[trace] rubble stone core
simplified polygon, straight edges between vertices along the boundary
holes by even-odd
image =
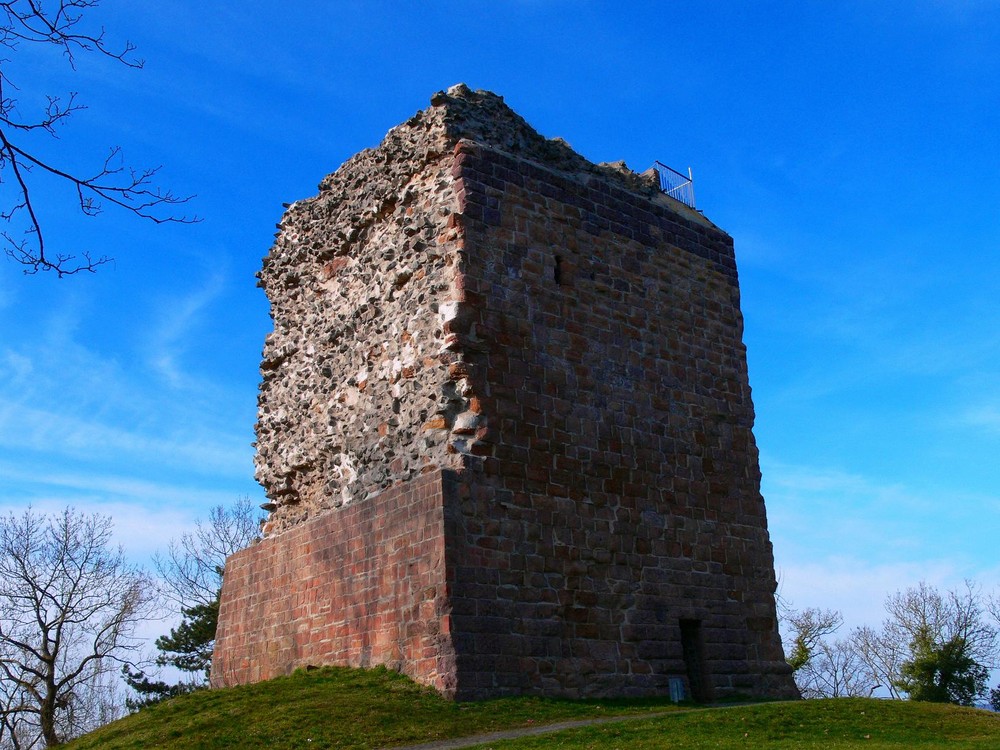
[[[257,434],[257,476],[270,498],[264,541],[232,556],[226,568],[212,676],[213,685],[253,682],[311,664],[390,665],[458,699],[531,692],[573,697],[664,694],[677,679],[699,700],[738,695],[797,696],[776,628],[774,567],[762,499],[732,239],[703,216],[660,193],[653,182],[618,165],[593,165],[560,141],[543,139],[496,95],[459,86],[433,96],[430,107],[389,132],[379,147],[359,153],[321,183],[319,196],[289,205],[259,279],[272,304],[274,330],[265,341]]]

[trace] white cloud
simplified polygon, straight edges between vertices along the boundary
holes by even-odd
[[[919,553],[922,534],[921,522],[937,509],[934,500],[912,491],[901,483],[881,483],[860,475],[833,469],[820,469],[783,464],[762,458],[763,485],[772,535],[780,544],[780,549],[794,556],[807,556],[817,552],[859,554],[881,561]]]
[[[164,301],[154,313],[154,322],[146,345],[148,365],[156,372],[173,388],[197,388],[202,386],[190,374],[182,369],[181,359],[190,348],[190,343],[211,304],[217,300],[225,287],[225,272],[217,268],[201,286],[178,297]]]
[[[885,618],[884,603],[887,597],[896,592],[914,586],[923,581],[940,589],[954,588],[961,585],[966,574],[948,559],[931,559],[921,562],[907,562],[874,564],[863,558],[844,556],[831,556],[820,559],[778,566],[779,595],[795,609],[811,607],[839,610],[844,616],[845,626],[840,635],[845,635],[852,628],[864,625],[878,626]],[[985,577],[976,578],[988,588],[996,579],[988,572]]]
[[[205,489],[194,483],[174,482],[158,482],[121,473],[102,473],[98,471],[85,471],[59,470],[41,475],[12,461],[0,461],[0,471],[5,481],[4,488],[0,493],[0,504],[5,495],[9,495],[11,485],[29,483],[40,489],[42,496],[49,495],[66,505],[66,499],[96,497],[103,498],[100,503],[124,503],[146,507],[203,508],[218,504],[227,504],[235,500],[228,491]]]
[[[43,514],[57,514],[67,507],[72,507],[79,511],[111,516],[114,526],[114,542],[121,545],[130,559],[141,565],[149,565],[152,556],[159,551],[165,551],[170,541],[193,529],[196,520],[207,517],[209,508],[218,504],[229,505],[236,499],[216,493],[207,493],[202,498],[204,509],[195,508],[189,503],[190,495],[178,487],[173,497],[169,496],[168,488],[159,488],[158,494],[162,497],[167,494],[167,501],[162,504],[144,502],[149,499],[139,495],[128,499],[89,492],[74,492],[74,487],[63,487],[50,494],[32,498],[31,507],[35,512]],[[28,504],[0,498],[0,513],[22,513]]]
[[[1000,407],[992,404],[985,404],[977,406],[971,407],[963,414],[961,422],[966,425],[981,429],[992,434],[1000,435]]]
[[[30,378],[34,371],[33,363],[30,358],[14,351],[9,350],[0,353],[0,369],[8,373],[11,380],[15,383],[24,383]]]
[[[138,359],[121,339],[95,345],[105,348],[93,349],[94,331],[81,322],[80,305],[69,295],[42,318],[22,327],[22,337],[0,350],[0,446],[40,477],[65,468],[64,464],[91,463],[98,472],[112,465],[128,466],[134,474],[142,467],[158,475],[166,469],[229,479],[252,476],[252,395],[224,390],[224,385],[208,379],[201,383],[183,370],[183,352],[223,285],[221,273],[213,275],[200,288],[158,307],[156,324],[139,328],[144,334],[140,343],[160,365],[160,375],[176,387],[170,388],[134,364]]]
[[[849,626],[880,623],[883,617],[882,605],[887,595],[925,581],[940,588],[955,588],[966,578],[979,582],[988,591],[1000,584],[1000,567],[994,560],[996,518],[1000,517],[1000,502],[997,497],[956,491],[945,499],[932,488],[913,489],[902,482],[884,482],[857,473],[785,464],[762,457],[769,526],[783,596],[797,608],[814,607],[841,609]]]
[[[179,468],[201,474],[221,474],[230,476],[250,472],[250,433],[235,431],[228,433],[213,432],[203,424],[193,422],[184,430],[178,424],[162,423],[160,427],[145,425],[140,429],[109,423],[97,409],[88,415],[67,415],[54,408],[38,408],[4,400],[0,396],[0,445],[9,450],[33,451],[53,459],[61,458],[97,462],[114,462]]]

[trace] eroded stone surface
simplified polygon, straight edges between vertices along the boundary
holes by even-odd
[[[318,196],[289,205],[258,280],[271,302],[274,330],[265,340],[257,433],[256,477],[275,506],[265,533],[276,533],[322,510],[348,504],[434,468],[462,468],[462,456],[481,454],[475,436],[487,423],[461,365],[465,355],[456,342],[462,334],[473,347],[477,337],[463,302],[463,227],[456,217],[466,202],[454,149],[462,141],[486,141],[508,152],[578,175],[610,178],[652,195],[652,182],[617,165],[595,166],[575,153],[560,139],[546,140],[492,93],[473,92],[461,84],[432,98],[432,106],[390,131],[378,148],[360,152],[320,183]]]
[[[461,393],[461,384],[448,378],[447,325],[454,318],[446,302],[455,296],[458,232],[452,220],[458,201],[451,169],[451,141],[442,125],[444,110],[434,107],[391,131],[380,148],[359,153],[321,183],[319,196],[289,206],[259,279],[271,302],[275,327],[265,343],[257,436],[257,477],[277,507],[266,528],[272,534],[324,509],[341,506],[419,474],[425,467],[453,465],[456,459],[447,452],[449,425],[457,414],[468,410],[468,398]]]

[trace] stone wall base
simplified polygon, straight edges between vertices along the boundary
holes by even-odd
[[[213,687],[251,683],[290,673],[296,668],[313,665],[339,665],[357,667],[385,665],[448,694],[454,694],[455,663],[448,630],[450,620],[446,593],[443,513],[445,505],[441,472],[433,472],[361,502],[319,515],[283,533],[268,538],[230,557],[226,565],[211,679]]]
[[[390,667],[452,698],[467,700],[528,693],[575,698],[671,694],[680,680],[686,693],[704,701],[740,695],[797,697],[775,636],[773,618],[750,616],[755,605],[728,600],[719,579],[710,587],[685,585],[690,575],[670,570],[671,558],[649,558],[650,567],[627,571],[612,560],[570,561],[567,547],[542,555],[553,529],[500,517],[513,511],[491,501],[492,492],[460,472],[439,469],[358,503],[327,511],[230,557],[226,566],[211,679],[213,687],[250,683],[281,676],[303,666]],[[573,565],[574,576],[534,573],[531,568],[553,569]],[[610,540],[612,548],[641,545],[642,538]],[[544,496],[531,499],[541,509]]]

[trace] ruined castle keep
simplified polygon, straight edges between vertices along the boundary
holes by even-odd
[[[776,628],[773,560],[760,484],[732,239],[703,216],[662,193],[650,178],[613,166],[591,164],[559,140],[545,140],[497,96],[459,86],[433,96],[431,106],[389,132],[379,147],[360,152],[320,184],[318,196],[289,205],[259,279],[271,303],[274,331],[265,340],[257,433],[257,475],[269,498],[265,538],[227,561],[212,678],[215,685],[255,682],[308,665],[389,666],[461,700],[527,692],[567,696],[652,695],[682,684],[697,699],[796,695]]]

